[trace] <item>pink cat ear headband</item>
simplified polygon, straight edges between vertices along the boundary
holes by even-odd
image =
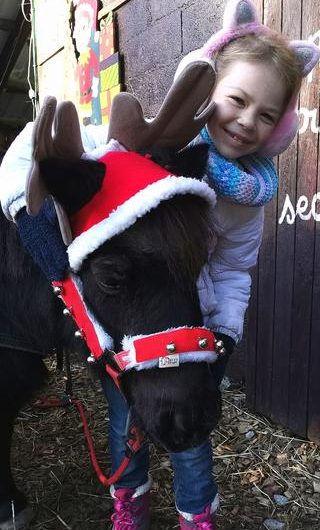
[[[259,22],[256,10],[250,0],[229,0],[225,8],[222,29],[216,33],[212,35],[202,48],[193,51],[184,57],[179,65],[175,76],[178,76],[181,72],[189,63],[201,59],[211,63],[213,54],[232,41],[240,37],[251,34],[259,35],[271,33],[270,29]],[[296,93],[289,103],[286,110],[269,138],[260,150],[260,154],[270,157],[273,157],[285,151],[296,135],[298,128],[298,116],[296,111],[297,103],[297,95]],[[320,50],[311,42],[299,40],[289,42],[289,45],[295,52],[301,65],[301,73],[302,77],[307,76],[317,63],[320,57]]]

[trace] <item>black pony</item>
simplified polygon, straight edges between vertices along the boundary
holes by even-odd
[[[210,230],[210,205],[201,196],[179,194],[162,202],[124,231],[109,239],[86,258],[77,274],[82,282],[84,300],[97,319],[113,338],[115,351],[120,351],[123,335],[144,335],[180,326],[203,326],[196,284],[201,268],[206,262],[213,235]],[[7,221],[0,213],[0,315],[1,321],[0,350],[0,529],[11,530],[11,499],[15,501],[16,513],[20,516],[16,528],[22,528],[29,515],[25,497],[16,488],[10,466],[10,450],[15,418],[20,408],[45,381],[46,371],[42,355],[53,351],[80,350],[87,356],[86,346],[74,338],[75,327],[71,320],[64,317],[61,300],[55,296],[47,279],[22,246],[15,225]],[[186,362],[177,367],[168,369],[128,370],[121,378],[122,387],[136,421],[150,437],[170,451],[177,451],[200,444],[206,438],[217,423],[220,413],[220,395],[215,375],[215,364]],[[99,174],[97,162],[52,157],[39,162],[40,170],[46,189],[64,208],[67,215],[71,215],[88,202],[97,189],[92,183],[92,173]],[[187,150],[178,156],[166,148],[153,155],[157,162],[165,165],[173,173],[202,177],[206,160],[204,148]],[[76,183],[80,172],[83,178],[81,186]],[[98,188],[101,183],[98,176],[96,180]]]

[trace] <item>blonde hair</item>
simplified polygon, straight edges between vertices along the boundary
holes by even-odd
[[[301,67],[298,58],[294,52],[288,45],[287,41],[281,36],[274,32],[266,34],[258,35],[252,34],[240,37],[232,41],[216,53],[213,57],[218,79],[221,78],[229,67],[236,61],[257,62],[273,66],[283,80],[286,92],[285,104],[287,104],[300,88],[302,77]]]

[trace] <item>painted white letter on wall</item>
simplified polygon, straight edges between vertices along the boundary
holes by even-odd
[[[318,109],[312,109],[310,110],[304,107],[302,107],[298,110],[299,115],[303,117],[302,122],[302,123],[299,128],[299,135],[305,133],[307,130],[310,124],[311,131],[316,134],[320,132],[320,128],[317,124],[317,119]]]
[[[297,216],[302,220],[309,220],[312,216],[316,222],[320,222],[320,211],[317,213],[317,206],[320,210],[320,191],[313,195],[309,210],[309,201],[307,197],[303,195],[299,197],[296,203],[296,207],[294,207],[288,194],[286,195],[284,203],[280,217],[278,223],[281,224],[285,221],[289,224],[293,224]]]

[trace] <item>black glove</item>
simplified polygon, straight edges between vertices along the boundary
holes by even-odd
[[[219,386],[224,376],[227,365],[229,358],[233,351],[235,345],[235,341],[229,336],[222,333],[214,332],[215,337],[218,341],[221,340],[226,351],[224,354],[219,355],[219,356],[215,363],[212,363],[211,368],[213,374],[217,385]]]

